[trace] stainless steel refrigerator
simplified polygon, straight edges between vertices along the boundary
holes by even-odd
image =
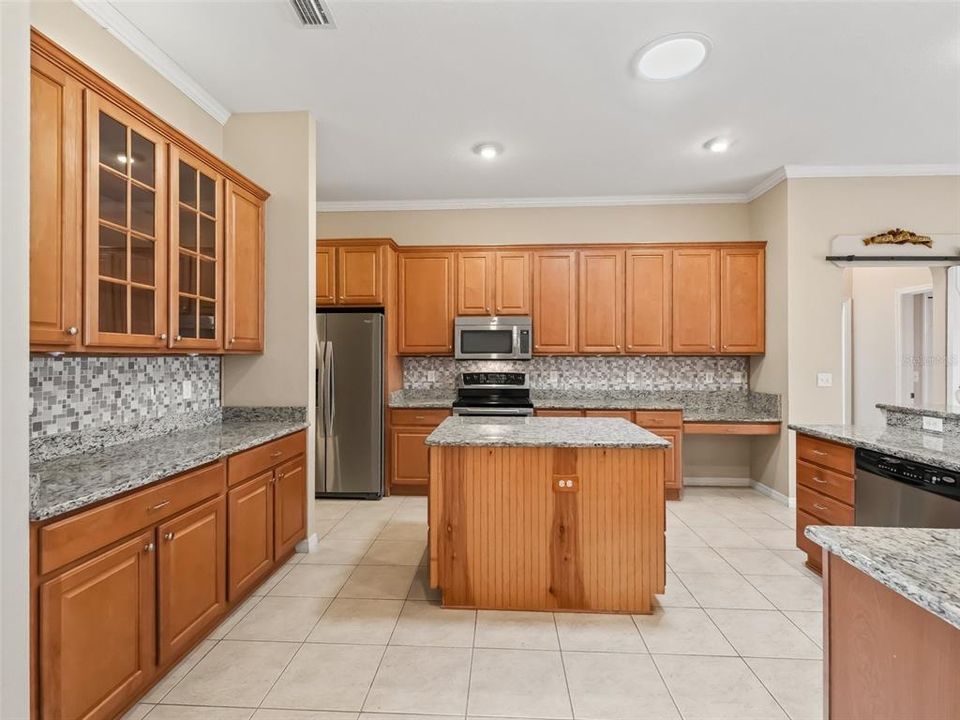
[[[317,320],[316,479],[316,496],[321,497],[353,497],[376,498],[383,496],[383,314],[368,312],[327,312],[317,311]]]

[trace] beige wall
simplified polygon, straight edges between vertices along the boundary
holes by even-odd
[[[0,594],[0,716],[6,720],[26,720],[28,716],[28,636],[29,622],[28,599],[28,516],[29,512],[28,431],[29,402],[28,391],[28,361],[29,147],[24,141],[29,133],[29,5],[0,2],[0,239],[0,330],[3,340],[0,344],[0,529],[0,576],[2,583]]]
[[[316,124],[309,112],[234,114],[224,128],[224,159],[272,193],[266,205],[265,350],[262,355],[224,357],[222,366],[223,388],[222,401],[225,406],[308,406],[308,418],[313,416],[315,356],[313,350],[315,342]],[[308,432],[307,492],[310,499],[314,493],[314,442],[312,425]],[[309,502],[310,527],[313,527],[313,503]]]
[[[221,154],[223,142],[223,126],[102,27],[72,2],[46,1],[31,3],[31,23],[37,29],[104,76],[169,123],[217,155]]]
[[[582,208],[532,208],[420,211],[346,212],[318,213],[318,238],[391,237],[400,245],[548,244],[714,241],[742,241],[751,239],[747,206],[740,204],[705,204]]]

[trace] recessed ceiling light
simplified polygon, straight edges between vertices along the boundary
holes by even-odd
[[[730,139],[722,137],[716,137],[707,141],[703,146],[707,150],[714,153],[724,153],[730,148],[731,144]]]
[[[638,74],[650,80],[673,80],[688,75],[700,67],[709,55],[710,41],[706,36],[695,33],[680,33],[659,38],[640,49],[635,60],[635,67]]]
[[[472,148],[474,153],[487,160],[493,160],[503,153],[503,146],[496,143],[484,142],[476,145]]]

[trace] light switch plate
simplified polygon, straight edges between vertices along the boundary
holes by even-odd
[[[184,380],[182,384],[182,391],[183,399],[188,400],[192,398],[192,380]]]
[[[922,416],[922,426],[923,430],[935,432],[943,432],[943,420],[944,419],[930,416]]]
[[[833,382],[833,378],[832,373],[817,373],[817,387],[832,387]]]
[[[432,382],[436,381],[436,371],[431,370],[427,370],[427,380],[428,382]]]

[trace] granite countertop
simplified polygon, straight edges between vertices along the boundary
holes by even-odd
[[[885,411],[889,411],[913,415],[923,415],[947,419],[960,420],[960,405],[956,404],[930,404],[917,407],[913,406],[907,406],[882,403],[877,403],[876,407]]]
[[[669,442],[623,419],[617,418],[544,418],[532,417],[510,418],[472,417],[458,416],[445,419],[426,439],[426,445],[449,446],[540,447],[652,448],[658,449],[671,447]]]
[[[682,410],[684,422],[759,423],[781,421],[780,398],[776,394],[736,391],[645,391],[623,390],[584,391],[536,390],[530,392],[534,407],[540,409],[617,409],[640,410]],[[455,391],[406,389],[391,393],[389,405],[394,408],[450,408],[456,396]]]
[[[889,454],[904,459],[934,465],[950,470],[960,472],[960,436],[952,434],[930,433],[905,427],[884,425],[871,426],[859,425],[812,425],[790,424],[789,428],[798,432],[843,444]]]
[[[872,578],[956,627],[960,629],[960,530],[903,528],[813,526],[806,527],[806,536]]]
[[[45,520],[110,498],[306,428],[308,424],[301,419],[238,419],[227,416],[221,421],[191,429],[111,446],[91,452],[73,454],[33,464],[30,469],[30,521]]]

